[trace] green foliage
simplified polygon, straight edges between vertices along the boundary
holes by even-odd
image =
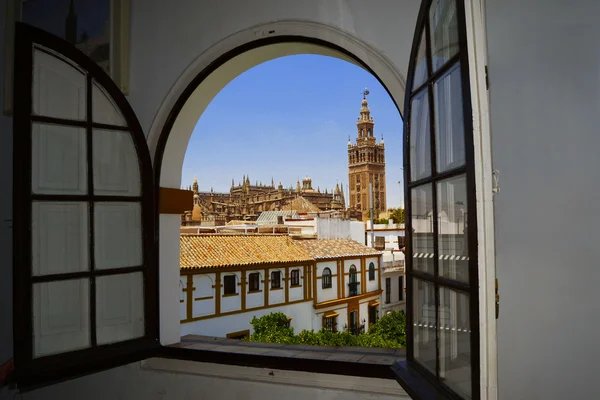
[[[391,341],[400,343],[400,347],[406,347],[406,318],[403,311],[391,311],[385,315],[373,326],[368,330],[368,335],[381,338],[385,342]],[[369,346],[372,347],[380,347],[378,346]]]
[[[404,209],[402,208],[393,208],[388,210],[389,214],[389,218],[394,220],[394,223],[399,224],[405,223],[405,216]]]
[[[374,219],[374,224],[386,224],[386,226],[389,222],[389,220],[384,218],[380,218],[382,219]]]
[[[279,343],[293,343],[294,337],[293,328],[289,325],[287,316],[284,313],[278,312],[276,313],[271,313],[259,318],[253,317],[250,323],[253,327],[254,331],[250,338],[250,341],[258,342]]]
[[[254,332],[248,341],[257,342],[312,345],[321,346],[345,346],[366,347],[399,348],[406,346],[406,335],[405,331],[406,323],[404,312],[400,311],[392,311],[385,315],[364,334],[354,335],[347,331],[333,333],[324,329],[320,331],[308,330],[302,330],[299,334],[294,335],[293,328],[289,327],[287,316],[282,313],[271,313],[259,318],[254,317],[251,322]]]

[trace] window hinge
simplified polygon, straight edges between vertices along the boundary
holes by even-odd
[[[499,299],[500,297],[498,293],[498,280],[496,277],[495,282],[495,309],[496,319],[498,319],[499,315]]]
[[[486,90],[489,90],[490,83],[489,82],[489,78],[488,67],[486,64],[485,69],[485,78],[486,86]]]

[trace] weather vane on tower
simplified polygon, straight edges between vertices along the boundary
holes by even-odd
[[[363,99],[366,99],[366,96],[370,94],[369,90],[366,87],[363,92]]]

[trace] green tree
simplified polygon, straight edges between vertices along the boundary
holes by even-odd
[[[405,216],[404,209],[402,208],[393,208],[388,210],[390,219],[393,219],[395,223],[405,223]]]
[[[303,330],[298,334],[294,336],[293,329],[289,326],[287,316],[282,313],[271,313],[259,318],[254,317],[251,322],[254,332],[248,341],[257,342],[312,345],[319,346],[348,346],[394,348],[406,347],[406,339],[405,335],[406,323],[404,312],[400,311],[388,312],[364,334],[354,335],[347,331],[338,332],[334,333],[324,329],[320,331],[308,330]]]
[[[250,338],[250,341],[258,342],[279,343],[294,343],[294,335],[293,328],[289,325],[288,318],[285,314],[281,312],[276,313],[270,313],[259,318],[253,317],[250,323],[252,326],[254,331]]]

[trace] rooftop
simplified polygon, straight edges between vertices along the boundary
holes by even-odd
[[[380,255],[382,252],[366,246],[351,239],[318,239],[316,240],[298,240],[296,243],[315,259],[324,259],[351,256],[357,256]]]
[[[267,235],[211,234],[180,234],[180,269],[191,269],[247,265],[266,264],[275,264],[293,262],[315,261],[310,255],[299,246],[287,235]]]

